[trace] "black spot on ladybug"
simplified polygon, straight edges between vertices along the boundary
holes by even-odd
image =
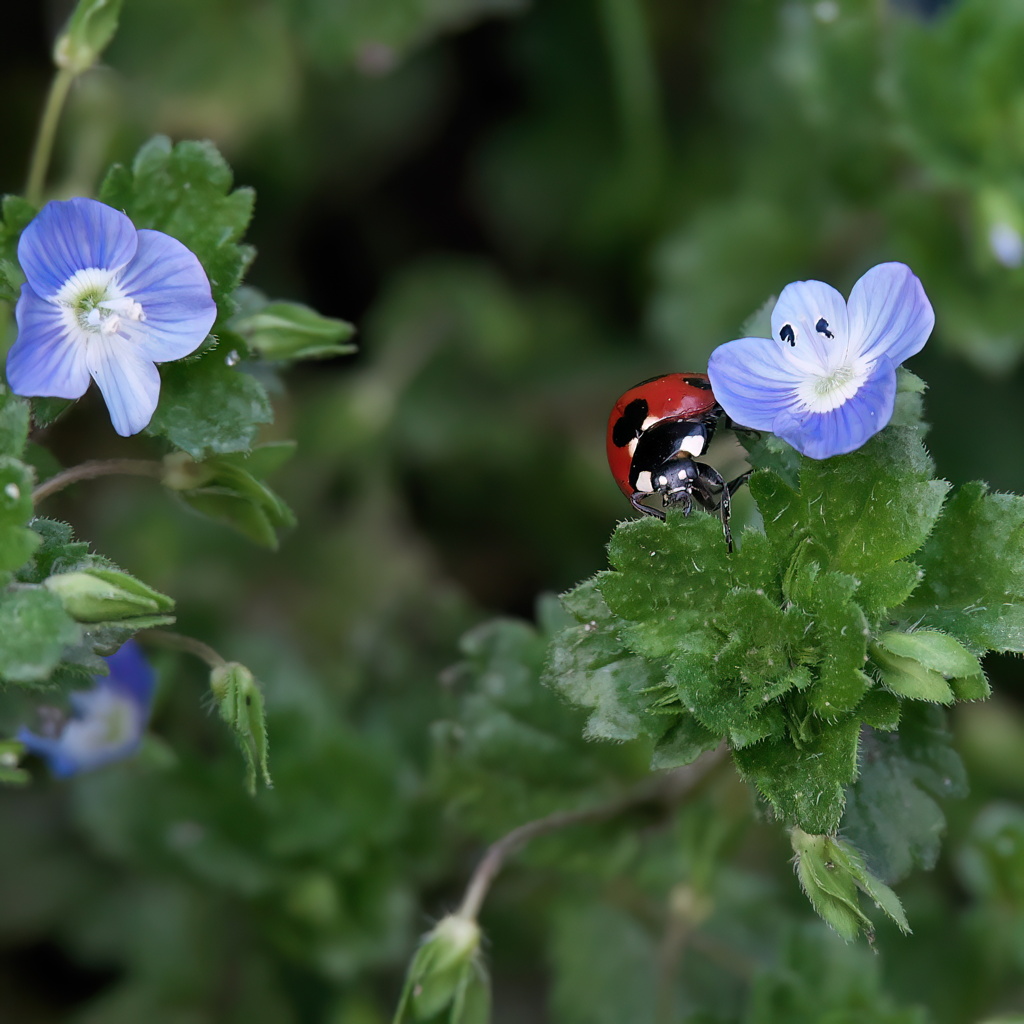
[[[689,386],[699,390],[711,391],[712,387],[710,381],[704,379],[699,377],[684,377],[683,382]]]
[[[627,405],[622,415],[616,422],[612,431],[612,442],[617,447],[624,447],[643,433],[643,425],[648,415],[649,407],[647,401],[643,399],[635,399]]]
[[[791,324],[787,323],[782,325],[779,334],[780,340],[787,343],[791,346],[795,346],[795,333]]]
[[[830,330],[828,321],[822,317],[817,322],[815,326],[816,331],[824,335],[829,339],[833,339],[834,335]]]

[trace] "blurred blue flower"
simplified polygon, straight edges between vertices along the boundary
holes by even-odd
[[[126,758],[137,750],[149,718],[155,683],[154,674],[135,641],[128,641],[113,655],[105,659],[110,675],[94,677],[95,686],[92,690],[74,692],[69,696],[74,712],[56,735],[48,737],[38,735],[23,727],[16,736],[31,752],[47,760],[54,775],[66,777]]]
[[[94,378],[106,401],[115,430],[124,437],[141,431],[150,421],[159,399],[160,379],[155,364],[184,357],[195,350],[208,335],[217,314],[208,279],[197,257],[179,241],[157,230],[137,230],[125,214],[87,197],[48,203],[22,233],[17,255],[26,279],[16,307],[18,335],[7,357],[7,378],[12,391],[20,395],[79,398]]]
[[[819,281],[794,282],[782,290],[771,317],[772,338],[744,338],[719,346],[710,357],[708,372],[716,398],[734,422],[756,430],[771,431],[810,458],[822,459],[853,451],[888,424],[893,412],[896,392],[896,367],[923,347],[934,325],[934,313],[918,278],[902,263],[885,263],[871,269],[853,286],[848,305],[836,290]]]

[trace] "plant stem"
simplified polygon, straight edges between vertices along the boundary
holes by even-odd
[[[617,799],[594,807],[573,811],[559,811],[519,826],[494,843],[488,848],[472,876],[457,915],[475,921],[494,880],[500,872],[507,857],[516,852],[533,839],[571,826],[608,820],[644,804],[655,803],[673,805],[683,802],[723,759],[727,748],[723,745],[706,753],[693,763],[647,780]]]
[[[47,172],[52,154],[58,123],[72,83],[76,76],[72,70],[65,68],[58,68],[50,87],[32,155],[26,187],[26,199],[35,206],[40,205]]]
[[[169,649],[181,651],[191,654],[204,662],[211,668],[220,668],[228,663],[216,650],[203,642],[191,637],[158,629],[153,629],[140,632],[139,637],[144,642]]]
[[[161,478],[164,472],[163,463],[155,460],[113,459],[109,460],[91,460],[62,471],[58,473],[34,489],[32,498],[35,505],[72,484],[84,480],[113,475],[125,475],[144,476],[157,479]]]
[[[614,84],[618,103],[622,135],[633,174],[645,182],[660,181],[665,156],[666,142],[656,70],[651,51],[649,32],[640,0],[602,0],[601,7]]]

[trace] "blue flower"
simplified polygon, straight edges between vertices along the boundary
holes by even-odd
[[[207,336],[217,315],[208,279],[197,257],[179,241],[157,230],[137,230],[125,214],[87,197],[48,203],[22,233],[17,256],[26,278],[16,308],[18,335],[7,357],[7,378],[12,391],[20,395],[79,398],[94,378],[106,401],[115,430],[124,437],[139,432],[150,422],[158,401],[161,381],[155,364],[181,358],[193,352]]]
[[[893,412],[896,392],[896,367],[923,347],[934,325],[934,313],[918,278],[902,263],[885,263],[872,268],[854,285],[848,304],[836,290],[819,281],[794,282],[783,288],[771,317],[772,338],[745,338],[724,344],[711,353],[708,370],[714,393],[726,413],[737,423],[753,429],[773,432],[809,458],[822,459],[853,451],[888,424]]]
[[[128,757],[137,750],[149,718],[155,683],[154,675],[137,644],[129,640],[113,655],[105,659],[110,675],[94,677],[95,686],[92,690],[75,692],[70,695],[74,715],[65,722],[58,735],[48,737],[40,736],[22,727],[16,737],[32,752],[46,759],[54,775],[66,777]]]

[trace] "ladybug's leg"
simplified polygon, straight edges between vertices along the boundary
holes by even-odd
[[[748,470],[727,484],[726,489],[730,497],[744,484],[745,484],[753,472],[752,470]]]
[[[651,492],[635,491],[630,496],[631,505],[638,511],[644,514],[651,515],[663,520],[665,517],[665,512],[661,509],[643,504],[641,499],[651,496]]]
[[[749,428],[737,423],[723,411],[718,418],[719,425],[738,434],[743,434],[752,436],[758,439],[761,437],[762,431],[753,428]]]
[[[746,476],[728,485],[722,476],[711,467],[701,463],[697,463],[699,471],[694,486],[697,498],[709,511],[718,511],[721,520],[728,551],[733,552],[733,543],[729,522],[731,511],[731,496],[733,488],[741,485]]]

